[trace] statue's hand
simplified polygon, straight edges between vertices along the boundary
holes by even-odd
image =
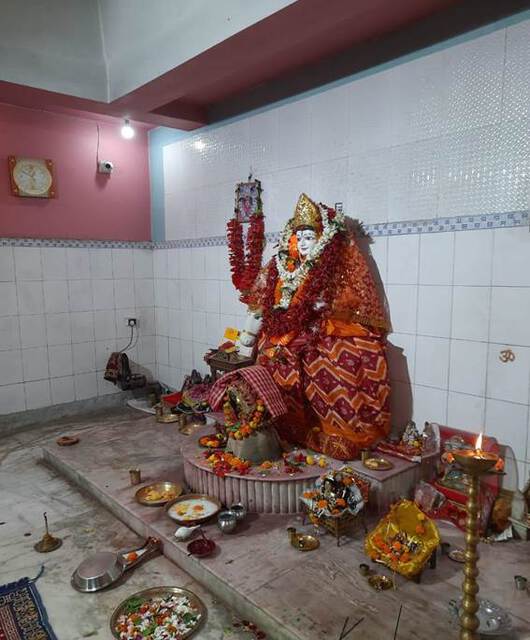
[[[254,345],[255,341],[255,336],[252,335],[243,330],[240,335],[239,340],[241,345],[248,347],[250,347]]]

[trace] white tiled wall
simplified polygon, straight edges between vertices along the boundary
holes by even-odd
[[[267,231],[278,231],[291,214],[301,190],[326,203],[344,202],[345,213],[366,223],[513,212],[528,209],[530,140],[530,24],[529,20],[303,99],[189,137],[164,147],[166,240],[222,235],[233,208],[234,186],[251,171],[262,180]],[[530,235],[527,228],[438,233],[376,239],[371,248],[386,289],[394,330],[389,342],[404,351],[390,350],[395,416],[403,416],[412,389],[414,419],[420,422],[429,419],[478,432],[481,427],[515,450],[522,482],[530,469]],[[191,366],[206,370],[201,357],[208,347],[218,344],[226,325],[241,326],[244,311],[231,285],[225,247],[155,250],[155,295],[158,369],[160,378],[176,388]],[[513,362],[501,363],[498,353],[509,346],[516,356]]]
[[[208,369],[203,360],[203,355],[211,347],[220,344],[226,326],[241,327],[246,309],[238,300],[230,278],[226,247],[154,250],[155,291],[155,310],[158,376],[161,380],[175,388],[180,387],[184,376],[194,367],[205,373]]]
[[[127,345],[130,330],[126,325],[125,316],[136,316],[139,321],[138,343],[127,353],[137,369],[149,375],[155,368],[153,251],[136,249],[11,247],[4,246],[0,248],[0,415],[116,393],[118,388],[102,379],[109,353]]]

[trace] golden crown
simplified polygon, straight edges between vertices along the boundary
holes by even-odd
[[[302,227],[309,227],[316,230],[322,230],[322,223],[320,211],[317,205],[304,193],[302,193],[298,200],[293,218],[293,228],[296,229]]]

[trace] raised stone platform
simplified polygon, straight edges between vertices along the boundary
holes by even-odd
[[[403,606],[398,638],[430,639],[434,638],[457,639],[459,630],[449,625],[447,602],[459,595],[462,578],[461,567],[446,558],[439,558],[437,570],[425,572],[420,585],[397,577],[397,591],[375,593],[358,571],[359,563],[366,562],[361,532],[338,547],[330,535],[322,536],[320,549],[310,553],[301,553],[289,546],[285,529],[292,525],[301,529],[301,520],[297,515],[253,514],[232,534],[223,536],[214,523],[205,525],[205,534],[214,539],[219,548],[214,556],[200,560],[187,555],[186,544],[174,540],[175,523],[169,519],[162,508],[143,507],[134,501],[135,488],[129,485],[128,468],[141,467],[144,482],[166,479],[182,482],[184,478],[181,448],[190,443],[190,438],[178,433],[174,424],[161,425],[148,418],[83,431],[79,445],[62,449],[52,441],[43,448],[44,460],[106,506],[116,516],[140,536],[155,535],[163,541],[164,554],[222,600],[262,628],[272,640],[321,640],[338,638],[347,615],[352,622],[364,615],[364,620],[351,637],[365,637],[371,640],[385,640],[392,637],[399,607]],[[514,574],[530,575],[530,544],[514,542],[480,547],[481,594],[512,611],[516,633],[512,638],[524,638],[524,632],[530,628],[530,600],[527,593],[514,590]],[[463,537],[459,530],[442,526],[443,540],[462,545]]]
[[[300,498],[305,490],[313,487],[314,483],[324,470],[316,466],[303,466],[296,475],[274,470],[270,474],[253,469],[246,475],[230,473],[223,477],[217,477],[207,463],[204,454],[205,450],[197,444],[198,437],[212,432],[212,427],[204,427],[182,447],[185,479],[188,485],[194,492],[207,493],[216,497],[228,505],[241,501],[251,513],[295,514],[301,511]]]

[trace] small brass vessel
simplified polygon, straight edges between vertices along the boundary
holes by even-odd
[[[311,535],[305,534],[298,534],[293,526],[288,528],[289,539],[292,546],[300,551],[309,551],[316,550],[320,545],[319,539]]]
[[[139,469],[130,469],[129,472],[130,480],[130,484],[134,486],[135,485],[137,485],[141,483],[141,470]]]
[[[378,591],[382,591],[390,589],[394,587],[394,583],[391,578],[383,575],[377,574],[368,576],[368,583],[374,590]]]

